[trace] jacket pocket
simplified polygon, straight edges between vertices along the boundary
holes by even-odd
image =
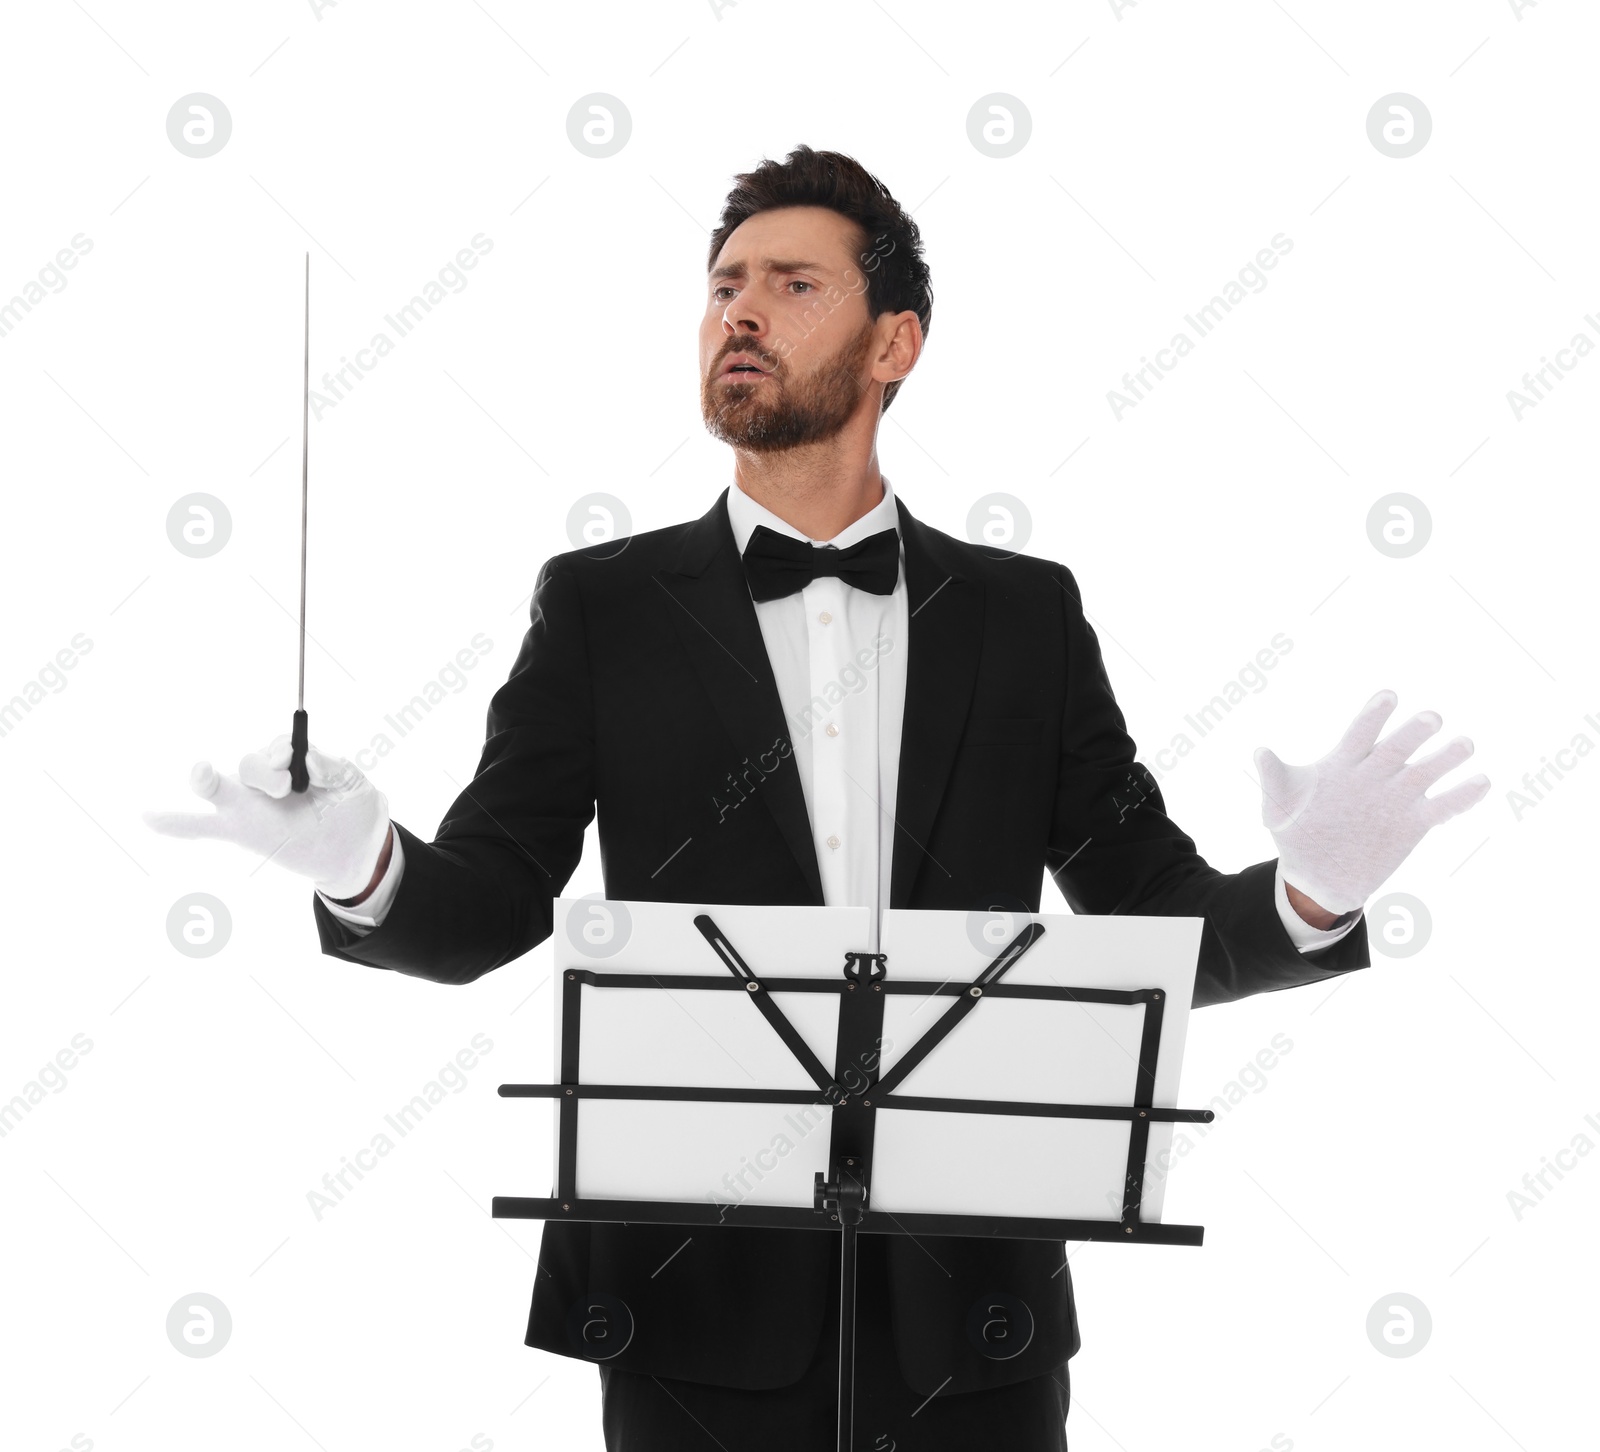
[[[1041,718],[977,718],[968,721],[960,742],[961,746],[992,744],[1031,744],[1037,741],[1043,723]]]

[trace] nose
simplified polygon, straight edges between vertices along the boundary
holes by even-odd
[[[765,330],[765,321],[751,301],[746,300],[751,289],[740,290],[739,295],[730,301],[723,314],[722,322],[725,332],[730,335],[737,334],[759,340]]]

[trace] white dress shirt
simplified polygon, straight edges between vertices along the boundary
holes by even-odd
[[[800,774],[826,905],[863,905],[870,908],[869,951],[876,951],[880,910],[888,905],[894,841],[893,821],[904,706],[909,613],[902,544],[898,576],[892,594],[876,595],[822,575],[797,593],[754,604]],[[733,485],[728,494],[729,521],[741,556],[758,524],[802,542],[809,538]],[[829,541],[809,541],[843,549],[900,524],[892,490],[885,479],[883,499]]]
[[[902,543],[900,572],[891,595],[876,595],[824,575],[794,594],[754,604],[800,774],[826,905],[869,906],[871,951],[877,951],[880,913],[889,904],[894,838],[893,828],[905,695],[909,614]],[[322,897],[330,912],[361,933],[382,922],[405,870],[398,834],[389,868],[369,899],[354,909]],[[726,504],[735,543],[741,555],[758,524],[800,541],[809,538],[733,485]],[[1275,903],[1287,933],[1302,953],[1335,943],[1354,926],[1355,918],[1328,932],[1311,927],[1289,905],[1281,869],[1276,876]],[[890,481],[883,479],[884,499],[830,540],[809,542],[843,549],[885,529],[900,529]]]

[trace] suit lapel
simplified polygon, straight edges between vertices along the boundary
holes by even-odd
[[[890,907],[907,907],[912,887],[921,869],[937,874],[943,870],[925,850],[971,704],[982,646],[984,593],[946,537],[917,522],[897,495],[904,551],[909,609],[909,635],[905,700],[896,797]]]
[[[665,603],[687,654],[737,752],[753,763],[779,739],[792,740],[728,518],[725,489],[708,512],[690,528],[675,568],[658,571],[654,577],[674,603]],[[804,876],[816,906],[825,901],[798,767],[792,755],[762,782],[759,795],[776,822]],[[730,771],[741,765],[730,761]]]

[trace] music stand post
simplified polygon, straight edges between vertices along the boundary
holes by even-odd
[[[498,1093],[507,1098],[555,1098],[558,1103],[557,1182],[553,1198],[493,1196],[492,1217],[599,1222],[838,1230],[841,1237],[838,1426],[838,1452],[850,1452],[852,1440],[857,1236],[862,1233],[1065,1240],[1200,1246],[1204,1227],[1147,1222],[1140,1217],[1151,1123],[1210,1123],[1213,1111],[1157,1107],[1153,1102],[1164,999],[1159,989],[1101,989],[1004,983],[1004,975],[1045,935],[1044,925],[1031,921],[969,983],[889,979],[885,954],[847,950],[842,978],[759,977],[708,913],[697,914],[693,923],[727,969],[727,975],[671,975],[670,979],[569,967],[562,976],[559,1084],[501,1084]],[[1128,1121],[1130,1128],[1121,1213],[1114,1221],[872,1210],[871,1175],[877,1114],[894,1109]],[[827,1177],[815,1171],[812,1210],[792,1206],[586,1199],[576,1189],[578,1106],[583,1099],[824,1105],[833,1107]],[[914,1096],[894,1091],[985,997],[1054,1000],[1144,1007],[1133,1101],[1125,1106]],[[680,988],[744,991],[816,1086],[816,1091],[593,1084],[579,1082],[581,1005],[583,988],[667,989],[669,983]],[[949,996],[953,1001],[885,1075],[877,1062],[887,995]],[[840,997],[834,1072],[830,1073],[776,1002],[774,993],[832,992]]]

